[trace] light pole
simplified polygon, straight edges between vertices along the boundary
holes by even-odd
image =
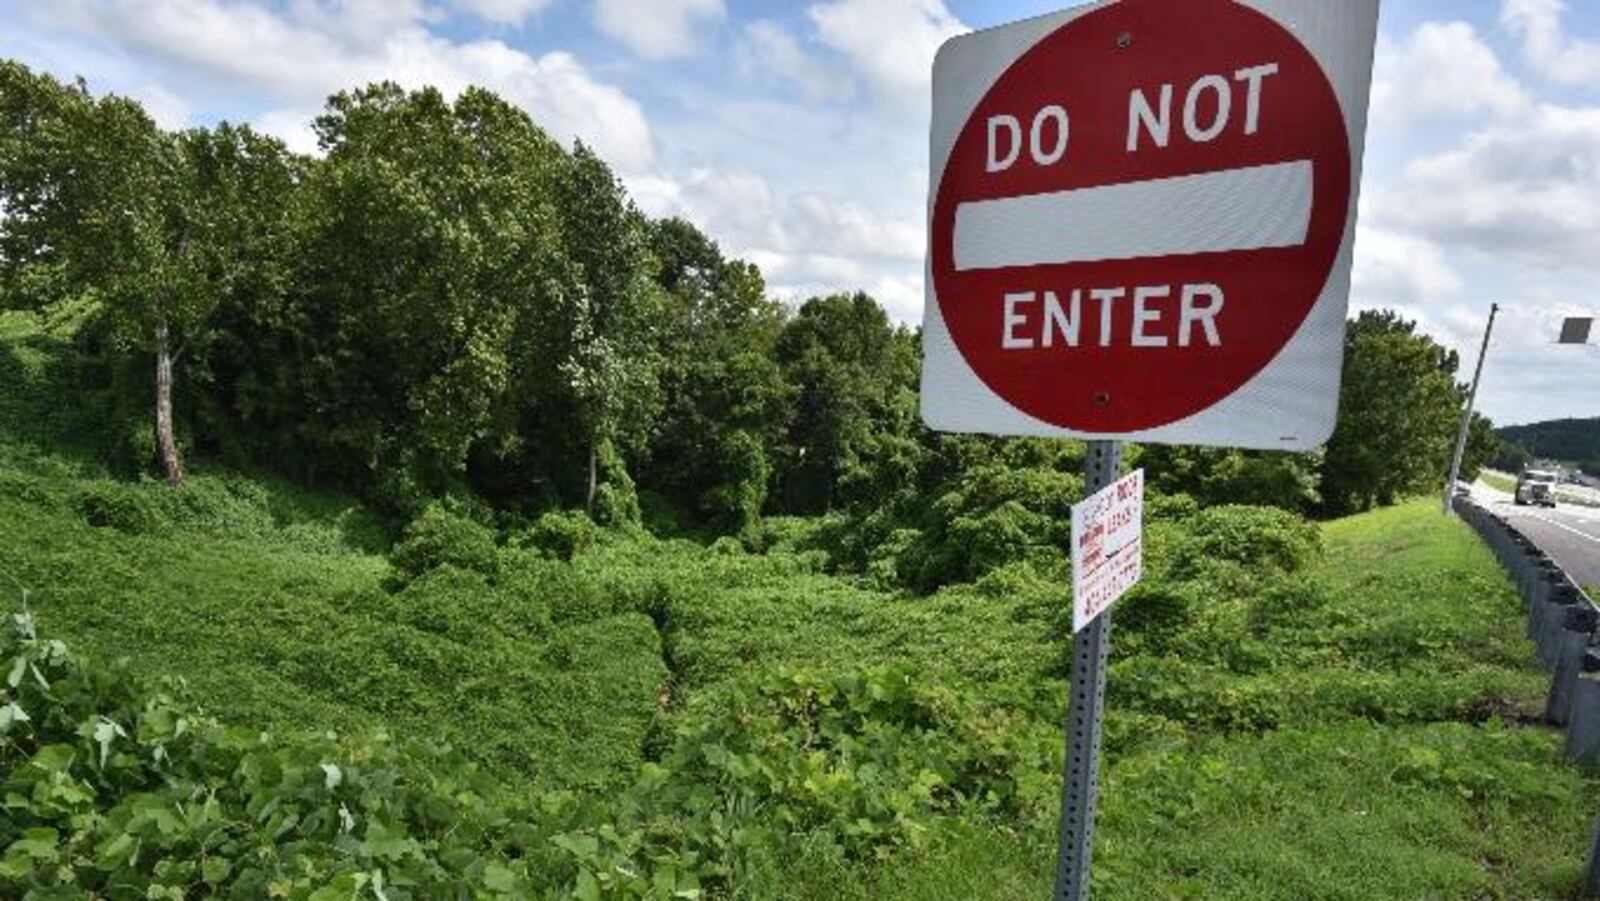
[[[1491,309],[1473,379],[1465,405],[1452,461],[1443,493],[1443,512],[1449,514],[1453,508],[1453,497],[1468,440],[1475,401],[1498,309],[1498,304],[1492,304]]]

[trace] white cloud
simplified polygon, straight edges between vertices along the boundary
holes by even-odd
[[[807,52],[787,29],[769,19],[748,23],[741,36],[737,51],[740,70],[746,74],[769,74],[798,88],[805,99],[813,103],[847,99],[854,92],[854,83],[848,74],[828,65]]]
[[[1374,226],[1362,225],[1358,227],[1352,287],[1352,304],[1361,309],[1386,308],[1412,310],[1455,297],[1463,288],[1463,281],[1447,260],[1442,247],[1424,237]]]
[[[885,276],[876,281],[868,293],[881,303],[894,321],[905,323],[917,323],[921,321],[925,304],[924,281],[922,274],[896,277]]]
[[[268,9],[213,0],[66,0],[39,14],[56,27],[101,40],[111,40],[129,49],[264,93],[283,110],[317,108],[328,93],[387,78],[407,87],[433,85],[452,95],[471,85],[483,85],[527,110],[540,124],[565,141],[580,136],[622,173],[645,171],[654,164],[653,138],[641,107],[621,90],[596,80],[570,53],[552,52],[536,58],[495,39],[458,43],[427,31],[427,12],[420,4],[359,0],[334,6],[322,0],[294,0],[282,15]],[[260,120],[281,135],[288,126],[282,112]]]
[[[1474,308],[1462,298],[1468,282],[1452,263],[1444,247],[1422,236],[1364,224],[1358,226],[1351,296],[1351,314],[1365,310],[1389,309],[1417,323],[1420,330],[1447,346],[1463,351],[1471,344],[1473,328],[1482,328],[1482,322],[1473,325]]]
[[[1529,63],[1544,76],[1557,82],[1594,87],[1600,84],[1600,42],[1573,39],[1563,33],[1562,18],[1566,10],[1564,0],[1505,0],[1501,12],[1501,23],[1522,40],[1523,53]]]
[[[536,121],[563,139],[581,138],[621,173],[645,172],[654,165],[654,148],[649,125],[639,104],[618,88],[596,81],[572,55],[558,50],[534,59],[495,40],[460,46],[446,71],[416,80],[457,90],[471,84],[482,84],[529,111]]]
[[[157,125],[168,130],[179,130],[189,126],[191,110],[187,102],[173,92],[158,84],[146,83],[127,93],[130,98],[140,103]]]
[[[889,261],[919,261],[924,253],[924,228],[922,222],[885,217],[856,204],[838,201],[816,194],[804,194],[789,200],[787,222],[789,232],[801,246],[847,250],[854,256],[867,259]]]
[[[1500,261],[1516,260],[1533,266],[1600,271],[1600,107],[1574,109],[1544,104],[1525,116],[1492,124],[1468,136],[1458,148],[1410,162],[1397,186],[1375,197],[1371,204],[1374,223],[1412,231],[1449,246],[1471,248]]]
[[[855,203],[813,193],[787,195],[775,189],[765,178],[753,172],[699,167],[679,180],[653,179],[631,184],[643,207],[654,215],[681,215],[698,225],[730,254],[758,264],[775,294],[792,299],[838,291],[870,290],[899,320],[914,321],[920,312],[924,231],[920,221],[886,216]]]
[[[1567,417],[1591,417],[1595,416],[1594,373],[1600,370],[1600,350],[1590,347],[1564,347],[1554,344],[1563,317],[1571,315],[1594,315],[1594,311],[1558,295],[1540,291],[1513,294],[1502,305],[1484,370],[1480,408],[1500,425]],[[1471,334],[1461,345],[1464,368],[1474,364],[1488,311],[1486,302],[1460,312],[1462,330]]]
[[[1500,302],[1501,308],[1485,372],[1479,410],[1501,424],[1568,416],[1593,416],[1593,399],[1584,370],[1573,366],[1599,362],[1551,345],[1564,315],[1584,315],[1582,303],[1561,295],[1561,279],[1547,280],[1526,269],[1516,287],[1507,291],[1479,283],[1476,277],[1492,272],[1480,268],[1469,274],[1456,268],[1444,246],[1419,235],[1362,224],[1358,233],[1351,310],[1390,309],[1417,323],[1419,330],[1461,354],[1460,378],[1469,378],[1476,361],[1492,298]]]
[[[1465,22],[1427,23],[1419,27],[1400,44],[1382,38],[1379,43],[1372,92],[1373,119],[1380,124],[1404,125],[1432,119],[1486,113],[1508,116],[1526,108],[1530,100],[1520,85],[1506,73],[1494,51],[1482,40],[1473,27]]]
[[[932,63],[939,46],[946,40],[969,29],[946,8],[942,0],[831,0],[811,6],[808,13],[822,42],[844,55],[878,95],[908,109],[920,109],[928,106]]]
[[[696,31],[709,24],[718,22],[727,14],[722,0],[595,0],[595,25],[605,34],[622,43],[644,58],[656,60],[687,56],[696,51],[701,43]]]
[[[506,25],[520,25],[531,16],[542,11],[550,5],[551,0],[453,0],[454,6],[488,21]]]
[[[252,124],[258,131],[279,138],[292,152],[309,155],[317,153],[320,149],[318,138],[311,124],[317,111],[301,108],[268,111],[257,117]]]

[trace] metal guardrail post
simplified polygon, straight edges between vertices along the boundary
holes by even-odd
[[[1526,613],[1527,636],[1534,641],[1538,663],[1554,672],[1544,711],[1545,722],[1566,728],[1565,754],[1577,765],[1589,772],[1600,771],[1600,643],[1600,610],[1557,565],[1510,522],[1469,499],[1460,499],[1456,506],[1463,519],[1478,532],[1513,581]],[[1600,899],[1600,822],[1592,836],[1582,897]]]
[[[1595,630],[1600,623],[1600,612],[1588,603],[1576,603],[1566,608],[1556,656],[1555,673],[1547,700],[1544,716],[1546,723],[1564,727],[1570,719],[1573,697],[1584,655],[1593,639]]]
[[[1539,664],[1547,669],[1555,669],[1558,663],[1562,633],[1567,621],[1567,615],[1583,598],[1575,586],[1571,585],[1563,574],[1545,582],[1541,593],[1545,596],[1541,602],[1542,614],[1538,631],[1535,638]]]
[[[1580,665],[1580,673],[1574,685],[1567,728],[1566,756],[1586,769],[1591,769],[1600,750],[1600,650],[1590,649],[1585,652]]]
[[[1589,861],[1581,897],[1586,898],[1600,898],[1600,823],[1598,823],[1591,839]]]

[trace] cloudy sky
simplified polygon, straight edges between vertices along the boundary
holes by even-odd
[[[775,291],[789,298],[835,289],[868,289],[901,321],[921,316],[929,68],[936,47],[950,35],[1068,6],[1043,0],[130,0],[0,0],[0,53],[66,77],[82,74],[94,88],[135,96],[167,127],[227,120],[251,122],[305,151],[316,149],[307,124],[331,91],[381,78],[456,91],[474,82],[497,90],[566,141],[580,137],[606,156],[646,211],[692,218],[732,253],[760,263]],[[1482,407],[1500,423],[1600,414],[1600,348],[1555,348],[1550,343],[1561,314],[1600,314],[1600,1],[1574,0],[1385,0],[1358,244],[1354,306],[1398,308],[1471,359],[1490,302],[1506,307],[1486,376]]]

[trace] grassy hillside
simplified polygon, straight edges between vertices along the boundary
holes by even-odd
[[[54,666],[49,682],[98,686],[74,702],[18,676],[3,690],[33,709],[30,735],[0,721],[0,774],[29,787],[40,772],[78,774],[104,816],[66,828],[71,808],[16,806],[0,829],[0,894],[39,879],[126,885],[179,884],[304,896],[382,871],[419,887],[461,884],[542,896],[663,897],[695,887],[744,898],[1015,899],[1049,892],[1066,692],[1066,574],[1058,564],[1020,561],[926,596],[884,591],[869,579],[829,570],[825,521],[770,520],[759,535],[707,545],[631,532],[491,531],[445,514],[399,550],[360,503],[266,479],[201,468],[180,493],[151,481],[119,480],[68,452],[72,412],[36,409],[12,398],[0,411],[0,607],[29,610],[43,635],[101,662],[124,657],[130,677],[74,671],[43,642],[19,646]],[[1316,526],[1277,510],[1154,505],[1148,579],[1115,614],[1096,886],[1100,898],[1556,898],[1574,894],[1600,787],[1563,764],[1557,735],[1532,723],[1547,684],[1521,635],[1518,603],[1491,557],[1469,532],[1422,502]],[[239,840],[251,867],[189,872],[196,849],[129,855],[117,829],[154,848],[167,827],[138,826],[157,784],[189,803],[166,763],[170,735],[139,777],[111,777],[102,746],[170,723],[160,676],[179,676],[204,713],[247,730],[208,732],[194,759],[224,806],[238,785],[236,824],[263,815],[262,773],[278,773],[305,807]],[[27,334],[7,348],[8,379],[49,377]],[[453,744],[484,779],[415,746]],[[104,707],[111,678],[127,681],[117,711]],[[353,844],[338,825],[347,813],[363,841]],[[55,747],[83,751],[60,771]],[[39,704],[82,704],[45,719]],[[331,759],[344,775],[318,789]]]
[[[1516,477],[1511,475],[1490,470],[1482,470],[1478,477],[1487,484],[1498,490],[1509,493],[1515,490],[1516,484]]]
[[[139,672],[183,675],[208,709],[225,721],[284,730],[371,730],[454,741],[508,784],[592,791],[625,784],[680,731],[713,717],[751,683],[780,672],[845,673],[890,661],[1005,716],[1027,763],[1013,814],[944,818],[927,845],[912,844],[871,865],[801,845],[786,879],[747,876],[753,897],[1008,898],[1044,891],[1048,876],[1066,643],[1060,632],[1060,588],[1026,571],[1009,572],[923,598],[885,594],[825,572],[803,521],[777,524],[767,553],[611,534],[567,564],[503,549],[495,578],[445,567],[401,587],[358,506],[236,476],[200,475],[185,492],[108,480],[40,451],[11,444],[0,459],[0,569],[49,632],[102,659],[126,655]],[[1597,791],[1560,762],[1557,736],[1526,723],[1545,687],[1517,630],[1515,600],[1488,555],[1469,534],[1421,503],[1327,524],[1311,563],[1297,567],[1249,545],[1273,536],[1155,523],[1152,579],[1118,614],[1097,877],[1103,898],[1557,897],[1576,882]]]

